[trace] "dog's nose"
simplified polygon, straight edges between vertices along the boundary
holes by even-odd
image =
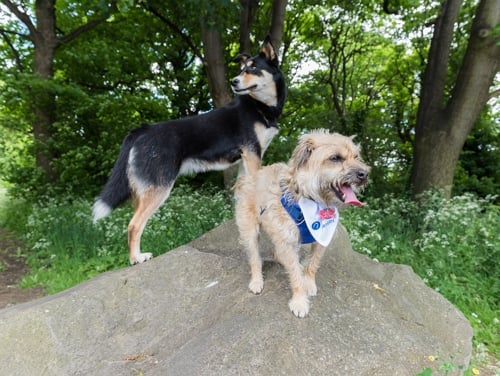
[[[368,176],[368,171],[363,169],[360,169],[356,171],[356,175],[359,180],[366,180]]]
[[[234,78],[231,82],[232,86],[237,86],[240,82],[239,78],[235,77],[237,78]]]

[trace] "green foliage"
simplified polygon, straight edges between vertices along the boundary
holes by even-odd
[[[158,19],[141,7],[131,7],[125,2],[117,2],[124,11],[113,13],[107,22],[81,35],[69,44],[64,44],[58,49],[54,65],[54,78],[47,80],[41,80],[25,69],[15,65],[11,48],[0,38],[0,59],[10,62],[0,67],[0,132],[6,136],[0,137],[0,168],[3,180],[12,184],[16,195],[32,199],[40,195],[66,193],[93,196],[104,183],[112,167],[122,141],[127,132],[141,124],[194,114],[211,108],[204,67],[183,40]],[[55,96],[55,120],[50,129],[50,138],[46,145],[34,144],[32,136],[32,102],[43,92]],[[65,31],[73,30],[99,13],[108,12],[99,1],[81,4],[65,2],[57,5],[58,28]],[[47,148],[53,156],[52,165],[58,176],[57,182],[49,182],[35,163],[35,150],[40,147]],[[20,64],[26,68],[31,66],[30,44],[18,42],[14,34],[10,40],[23,52],[19,57]],[[169,16],[176,17],[175,12],[184,12],[185,8],[179,7]],[[18,28],[20,24],[12,21],[12,29]],[[194,43],[200,48],[201,39]]]
[[[299,15],[295,15],[293,27],[297,28],[298,38],[291,39],[288,54],[287,69],[292,82],[285,110],[288,115],[281,122],[284,130],[294,134],[319,127],[350,135],[356,135],[356,139],[363,147],[363,156],[372,167],[372,184],[370,188],[372,194],[380,195],[391,192],[401,193],[406,190],[410,170],[413,136],[412,132],[418,100],[417,93],[420,58],[417,51],[407,45],[400,35],[394,35],[398,27],[394,21],[368,18],[363,8],[335,8],[335,12],[331,12],[331,6],[310,5]],[[318,67],[305,74],[300,71],[310,63]]]
[[[392,262],[410,265],[414,270],[427,284],[441,293],[462,311],[474,326],[476,343],[485,343],[494,353],[500,350],[498,326],[498,317],[500,289],[500,280],[498,260],[500,260],[500,207],[493,204],[495,197],[479,199],[470,194],[455,197],[448,201],[443,201],[437,193],[427,195],[420,203],[390,196],[370,200],[367,210],[349,210],[344,213],[342,220],[348,231],[355,250],[382,262]]]
[[[228,64],[238,51],[239,3],[234,1],[136,2],[129,0],[108,3],[100,1],[73,2],[64,0],[57,5],[58,34],[62,36],[100,14],[108,17],[106,22],[57,49],[52,80],[41,80],[32,74],[33,48],[21,35],[27,32],[21,23],[9,18],[2,25],[12,31],[0,38],[0,177],[15,199],[3,200],[0,222],[24,235],[31,249],[29,258],[34,270],[23,283],[44,285],[53,293],[103,271],[127,265],[126,228],[131,212],[129,207],[118,208],[111,216],[93,227],[90,220],[90,200],[105,183],[126,132],[140,124],[195,114],[212,109],[202,57],[203,49],[200,15],[206,16],[207,27],[223,29],[225,62],[229,65],[230,78],[238,69]],[[500,191],[498,105],[487,106],[466,141],[455,176],[454,194],[461,195],[446,203],[434,195],[418,204],[402,198],[408,190],[415,122],[421,79],[430,42],[432,24],[440,12],[441,2],[426,0],[417,6],[410,0],[390,1],[390,6],[399,16],[384,15],[381,2],[366,1],[288,1],[280,60],[289,86],[280,132],[265,154],[265,163],[288,160],[299,135],[311,129],[324,128],[351,135],[363,146],[363,158],[372,166],[371,183],[367,192],[372,198],[369,210],[348,210],[343,217],[356,250],[379,260],[410,264],[429,285],[441,292],[464,312],[475,327],[476,341],[498,351],[498,268],[499,220],[498,199],[490,196]],[[182,180],[187,184],[177,187],[166,204],[148,224],[143,241],[144,248],[158,253],[189,241],[232,215],[228,197],[211,189],[194,190],[206,176]],[[35,144],[32,139],[33,101],[44,91],[55,95],[55,117],[48,145]],[[464,2],[451,47],[447,92],[458,73],[477,2]],[[252,37],[255,48],[268,31],[272,2],[260,2],[254,18]],[[49,182],[35,163],[35,149],[47,147],[54,153],[52,165],[59,176],[57,183]],[[174,26],[166,24],[147,10],[155,6]],[[465,193],[470,192],[489,199],[479,200]]]
[[[14,229],[20,234],[30,249],[26,257],[33,270],[23,279],[22,285],[26,287],[37,285],[43,286],[49,294],[60,291],[92,277],[99,273],[128,265],[128,258],[126,229],[132,214],[131,207],[127,205],[116,209],[110,216],[94,225],[91,218],[91,210],[92,202],[86,199],[45,197],[33,205],[19,202],[14,204],[8,209],[16,213],[17,220],[12,221],[12,212],[3,213],[0,223]],[[232,213],[232,199],[225,193],[208,186],[196,191],[182,185],[175,188],[167,203],[150,219],[144,233],[142,245],[144,249],[152,252],[157,255],[188,242],[201,235],[231,217]]]
[[[0,155],[0,162],[3,172],[3,179],[13,184],[16,195],[32,198],[48,193],[55,194],[71,192],[78,195],[95,195],[99,186],[104,183],[113,165],[123,138],[129,130],[138,125],[140,121],[148,121],[167,115],[166,106],[162,106],[162,100],[146,93],[139,95],[125,92],[115,96],[97,93],[91,94],[77,85],[66,83],[57,78],[51,81],[37,84],[44,85],[59,96],[56,103],[59,108],[58,119],[52,126],[52,138],[47,146],[55,152],[56,158],[52,160],[52,165],[59,175],[57,184],[48,182],[42,172],[35,164],[34,150],[37,146],[28,132],[27,122],[16,121],[18,114],[14,112],[6,112],[0,116],[3,121],[0,125],[7,136],[0,141],[4,146]],[[28,76],[14,84],[13,77],[10,82],[10,93],[4,93],[6,100],[10,101],[9,95],[15,96],[15,92],[28,82],[33,87],[33,82],[38,82]],[[25,106],[20,106],[19,111],[23,110]]]
[[[473,192],[482,197],[500,192],[500,171],[497,166],[500,166],[500,125],[498,115],[496,119],[487,112],[484,112],[469,135],[467,140],[463,148],[455,174],[453,192],[455,194],[461,194],[465,192]]]
[[[107,178],[125,134],[139,124],[195,114],[212,108],[205,69],[202,62],[203,48],[200,14],[206,17],[207,27],[223,30],[225,62],[229,67],[229,77],[236,74],[237,66],[229,64],[239,48],[239,3],[229,1],[143,2],[122,0],[108,4],[97,0],[80,3],[67,1],[59,2],[56,10],[58,32],[61,37],[99,15],[108,17],[105,23],[58,47],[54,64],[54,77],[50,80],[40,80],[31,73],[33,47],[19,35],[26,32],[21,23],[9,18],[4,26],[17,33],[6,34],[0,41],[0,59],[6,63],[0,68],[0,167],[3,180],[9,182],[17,195],[36,198],[39,194],[69,192],[78,195],[94,196]],[[373,167],[370,193],[379,196],[390,192],[400,194],[408,189],[415,121],[421,77],[431,36],[431,23],[440,11],[440,2],[426,1],[416,8],[412,2],[402,0],[389,4],[400,16],[380,16],[382,3],[367,1],[319,2],[315,1],[289,1],[285,20],[281,60],[289,88],[279,139],[273,142],[266,156],[267,161],[287,160],[298,135],[310,129],[327,128],[346,134],[356,134],[358,142],[363,145],[365,160]],[[476,131],[465,147],[457,170],[455,193],[473,191],[482,196],[498,192],[498,130],[495,112],[496,106],[485,109]],[[38,93],[48,92],[56,97],[55,117],[48,145],[35,144],[32,139],[32,107]],[[459,68],[475,7],[474,2],[463,5],[452,47],[448,79],[453,83]],[[253,16],[252,41],[255,49],[268,31],[272,2],[262,2]],[[52,166],[59,177],[57,182],[50,182],[36,166],[35,150],[41,147],[48,148],[53,156]],[[155,7],[170,24],[147,10]],[[19,52],[17,58],[7,41]]]

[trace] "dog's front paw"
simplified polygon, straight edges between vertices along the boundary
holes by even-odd
[[[153,258],[153,257],[152,253],[139,253],[130,258],[130,264],[133,265],[142,263],[149,260]]]
[[[309,310],[309,302],[307,298],[308,297],[293,297],[289,302],[289,306],[290,310],[294,313],[294,315],[300,318],[303,318],[308,314]]]
[[[313,278],[305,277],[304,282],[305,290],[307,291],[307,295],[312,297],[317,295],[317,287],[314,279]]]
[[[262,292],[263,288],[263,279],[261,278],[259,279],[252,279],[250,282],[248,286],[251,291],[255,294],[259,294]]]

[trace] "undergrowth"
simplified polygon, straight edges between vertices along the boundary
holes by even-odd
[[[67,197],[51,198],[47,197],[27,207],[25,203],[11,204],[11,209],[16,215],[5,216],[4,221],[7,226],[14,229],[28,245],[27,261],[32,271],[20,282],[23,287],[41,286],[49,293],[58,292],[103,272],[128,266],[127,227],[132,215],[132,206],[128,203],[116,209],[107,217],[94,224],[92,220],[92,201]],[[192,240],[232,217],[232,202],[228,194],[210,187],[198,191],[183,185],[176,187],[167,201],[150,219],[145,229],[141,244],[142,250],[158,255]]]
[[[500,283],[498,263],[500,256],[500,207],[494,204],[495,197],[480,199],[467,194],[443,201],[437,194],[430,194],[419,203],[392,196],[368,199],[368,207],[347,209],[342,215],[342,221],[348,231],[355,250],[381,262],[392,262],[410,265],[428,285],[438,291],[462,311],[474,327],[475,348],[499,358],[499,309]],[[1,211],[0,223],[19,234],[28,246],[27,259],[32,269],[22,282],[23,286],[43,286],[49,294],[65,289],[104,271],[128,266],[127,236],[126,230],[133,211],[128,204],[115,210],[109,217],[93,225],[91,217],[92,201],[59,197],[43,199],[34,204],[9,202],[6,210]],[[149,221],[142,240],[142,249],[156,255],[186,243],[233,216],[231,194],[210,187],[195,191],[187,186],[179,186],[159,211]]]

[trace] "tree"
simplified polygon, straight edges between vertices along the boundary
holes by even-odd
[[[480,168],[486,159],[485,150],[492,153],[496,150],[494,106],[484,108],[485,91],[470,89],[469,85],[479,85],[499,67],[477,65],[481,56],[489,56],[489,62],[498,62],[498,31],[492,30],[497,12],[481,10],[493,0],[470,1],[457,8],[458,0],[449,0],[444,4],[429,0],[420,8],[411,7],[407,1],[339,0],[240,1],[190,0],[179,2],[117,0],[109,6],[100,1],[82,2],[59,0],[54,11],[54,1],[45,0],[31,1],[0,0],[0,87],[0,127],[7,135],[0,137],[0,168],[4,181],[22,185],[26,192],[50,188],[92,195],[109,172],[121,141],[128,131],[139,124],[192,115],[224,104],[232,98],[228,79],[238,71],[231,59],[240,52],[255,54],[267,33],[280,53],[280,63],[288,82],[287,101],[280,132],[266,153],[264,164],[287,159],[299,134],[309,129],[321,127],[357,136],[357,141],[364,145],[364,157],[373,167],[371,193],[401,192],[408,188],[412,170],[416,182],[423,183],[444,171],[453,173],[454,166],[443,167],[443,156],[460,155],[460,166],[455,170],[460,193],[472,184],[488,189],[476,192],[490,192],[495,185],[489,169]],[[468,137],[468,147],[460,153],[461,123],[473,124],[475,114],[482,109],[481,117]],[[469,35],[470,25],[480,22],[480,14],[488,15],[479,31]],[[436,30],[430,51],[432,33],[427,31],[433,24]],[[479,126],[492,136],[480,138]],[[220,173],[209,176],[220,183]],[[474,108],[468,107],[468,101],[475,102]]]
[[[251,47],[250,36],[257,9],[259,5],[257,0],[240,0],[241,11],[240,12],[240,26],[239,49],[240,53],[246,52],[250,51]]]
[[[461,8],[462,0],[446,0],[442,5],[441,12],[434,25],[434,31],[423,78],[416,124],[411,182],[413,189],[413,194],[417,195],[431,188],[443,189],[447,198],[451,195],[454,173],[462,148],[480,113],[490,98],[489,90],[499,69],[500,59],[500,48],[498,28],[500,21],[500,8],[497,0],[481,0],[477,7],[466,51],[453,87],[449,95],[446,91],[447,70],[454,27]]]
[[[0,140],[3,180],[23,186],[25,192],[46,191],[49,187],[58,190],[92,193],[91,181],[97,186],[108,173],[117,148],[127,131],[141,123],[192,115],[227,103],[232,97],[228,80],[228,64],[238,52],[237,35],[239,28],[237,21],[240,10],[239,3],[207,0],[192,0],[166,5],[162,2],[152,0],[135,3],[119,0],[111,3],[58,1],[41,0],[22,3],[11,0],[1,0],[0,57],[5,63],[0,69],[2,120],[1,128],[9,134]],[[264,28],[261,22],[246,30],[248,42],[252,32],[257,36],[248,52],[253,53],[269,29],[269,17]],[[28,127],[34,142],[16,142],[25,132]],[[267,2],[263,7],[254,8],[255,13],[269,10]],[[7,152],[15,146],[15,154]]]
[[[116,8],[116,2],[111,2],[96,16],[89,21],[62,35],[57,35],[57,26],[55,0],[36,0],[34,6],[34,17],[30,8],[23,5],[18,5],[9,0],[1,0],[10,15],[15,16],[26,28],[28,33],[20,36],[33,44],[33,62],[32,71],[38,84],[36,88],[32,86],[25,87],[31,97],[32,123],[32,131],[36,146],[36,164],[44,171],[47,178],[51,181],[57,180],[57,174],[51,163],[57,153],[50,145],[53,132],[52,127],[55,121],[55,95],[47,84],[53,77],[54,58],[57,49],[73,40],[82,34],[94,28],[105,21]],[[11,48],[18,65],[18,69],[21,73],[26,69],[19,58],[19,53],[13,43],[10,42],[9,34],[20,34],[9,29],[1,28],[1,35]],[[0,11],[5,11],[0,7]]]

